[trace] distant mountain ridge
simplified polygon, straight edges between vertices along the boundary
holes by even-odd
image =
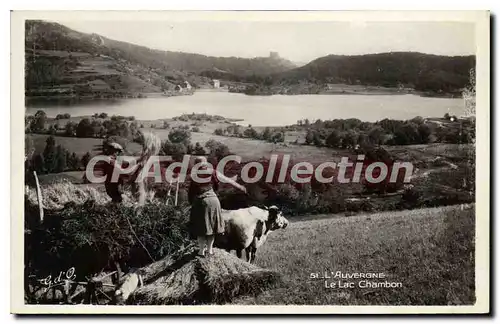
[[[26,23],[25,43],[26,63],[26,95],[37,97],[96,97],[135,96],[145,93],[171,91],[186,81],[195,87],[211,86],[212,79],[224,80],[230,87],[230,91],[257,95],[315,93],[323,93],[325,89],[331,89],[330,84],[380,87],[413,90],[432,95],[457,95],[469,83],[469,71],[475,67],[475,56],[443,56],[413,52],[396,52],[348,56],[342,55],[330,55],[318,58],[300,67],[290,61],[282,58],[274,51],[268,57],[255,58],[215,57],[198,54],[157,50],[112,39],[96,34],[81,33],[57,23],[29,19]]]

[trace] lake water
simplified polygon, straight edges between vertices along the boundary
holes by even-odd
[[[33,114],[38,110],[43,109],[49,117],[54,117],[58,114],[68,113],[74,116],[86,116],[98,113],[105,112],[109,115],[135,116],[138,120],[150,120],[175,117],[185,113],[204,113],[212,115],[220,115],[225,117],[243,119],[242,124],[251,124],[257,126],[280,126],[294,124],[300,119],[316,120],[356,118],[365,121],[375,121],[386,118],[397,119],[410,119],[416,116],[429,117],[441,117],[446,113],[459,116],[464,113],[464,104],[463,99],[422,97],[414,95],[300,95],[286,96],[282,95],[266,96],[249,96],[242,94],[222,92],[200,92],[190,96],[164,97],[158,96],[140,99],[100,100],[81,102],[73,104],[39,103],[26,108],[27,114]]]

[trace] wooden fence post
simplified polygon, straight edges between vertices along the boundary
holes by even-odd
[[[176,186],[175,201],[175,206],[177,206],[178,200],[179,183],[179,179],[177,176]]]
[[[41,189],[40,186],[36,171],[33,171],[36,183],[36,189],[38,202],[40,217],[40,222],[42,223],[44,219],[43,205]]]
[[[169,183],[169,188],[167,194],[166,205],[168,206],[170,200],[171,194],[172,178],[170,178]]]

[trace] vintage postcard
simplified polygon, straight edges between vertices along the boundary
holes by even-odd
[[[489,235],[490,127],[490,13],[485,11],[392,11],[306,12],[224,11],[13,11],[11,15],[12,160],[12,258],[11,313],[195,314],[396,313],[486,313],[490,311]]]

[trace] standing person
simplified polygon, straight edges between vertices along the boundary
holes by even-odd
[[[103,169],[106,176],[105,186],[106,192],[111,198],[112,202],[119,203],[123,201],[121,188],[122,182],[122,178],[115,182],[111,181],[113,172],[115,167],[116,160],[119,155],[123,154],[124,150],[122,146],[115,142],[104,142],[104,153],[110,156],[110,163],[104,165]]]
[[[199,249],[197,254],[204,257],[207,252],[209,256],[213,254],[213,246],[215,239],[215,235],[224,234],[225,226],[221,213],[221,205],[216,193],[219,187],[219,182],[223,177],[226,182],[239,189],[246,192],[244,187],[229,179],[214,170],[214,171],[208,174],[204,173],[197,176],[200,178],[205,178],[210,177],[210,180],[201,182],[191,178],[188,196],[189,201],[192,206],[190,216],[190,220],[189,229],[191,238],[197,238]],[[204,156],[195,158],[195,164],[199,164],[199,170],[207,171],[209,168],[213,169]]]

